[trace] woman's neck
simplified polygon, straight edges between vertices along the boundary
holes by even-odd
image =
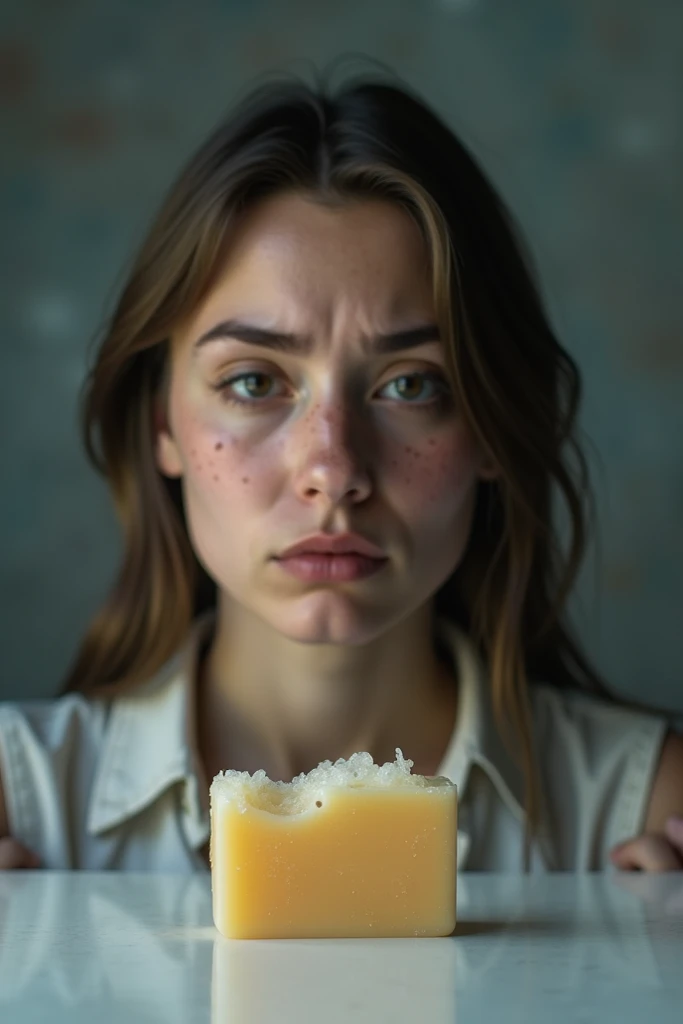
[[[321,761],[347,757],[357,750],[368,750],[378,762],[394,759],[396,746],[415,762],[415,771],[427,775],[436,773],[453,730],[457,692],[452,674],[437,657],[433,637],[431,608],[422,608],[367,645],[350,647],[302,644],[283,637],[258,618],[226,601],[219,605],[213,641],[202,666],[198,688],[198,746],[208,779],[224,768],[254,771],[263,767],[270,778],[288,781],[296,774],[309,771]]]

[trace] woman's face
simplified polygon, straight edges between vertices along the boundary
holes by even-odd
[[[488,470],[447,384],[444,355],[436,327],[426,247],[410,215],[386,201],[360,200],[332,209],[297,194],[271,197],[247,213],[237,227],[222,274],[203,304],[174,337],[167,408],[157,441],[158,463],[165,475],[182,477],[188,527],[197,555],[213,579],[230,598],[291,639],[311,643],[360,644],[371,640],[428,601],[459,563],[469,536],[477,481]],[[321,535],[349,540],[350,549],[362,547],[359,536],[371,544],[372,559],[361,553],[283,555],[293,545]]]

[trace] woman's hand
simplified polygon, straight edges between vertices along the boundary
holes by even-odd
[[[665,824],[665,834],[647,833],[620,844],[611,851],[610,856],[612,863],[621,870],[630,871],[660,872],[683,871],[683,817],[670,817]]]
[[[16,840],[10,837],[0,838],[0,870],[6,870],[36,868],[40,866],[40,860],[34,853]]]
[[[642,834],[618,845],[610,853],[610,859],[615,866],[626,871],[664,872],[683,871],[683,736],[670,731],[665,738],[650,797]]]

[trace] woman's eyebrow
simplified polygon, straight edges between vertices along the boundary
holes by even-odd
[[[266,329],[231,319],[218,323],[198,339],[195,344],[195,350],[212,341],[232,339],[259,346],[294,354],[309,354],[314,346],[311,337]],[[378,335],[364,340],[362,347],[369,354],[390,354],[425,344],[438,342],[440,337],[438,326],[432,322],[412,328]]]

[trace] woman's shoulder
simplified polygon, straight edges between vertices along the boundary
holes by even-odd
[[[669,725],[663,715],[614,700],[575,689],[557,688],[546,684],[532,687],[532,709],[536,744],[542,768],[556,766],[566,779],[573,773],[581,786],[588,777],[596,778],[601,772],[630,771],[649,779],[655,767]]]
[[[108,703],[100,699],[91,699],[80,693],[68,693],[57,697],[0,702],[0,739],[10,743],[22,741],[40,745],[53,750],[60,750],[81,740],[84,733],[103,734],[108,713]]]
[[[537,758],[561,864],[581,865],[588,869],[607,863],[609,850],[613,845],[641,832],[644,823],[648,801],[668,726],[664,716],[580,691],[541,685],[532,688],[532,708]]]
[[[635,734],[656,736],[666,731],[667,724],[663,716],[654,711],[632,705],[626,700],[612,699],[574,688],[560,688],[545,684],[537,684],[532,687],[532,697],[531,701],[537,736],[541,739],[545,736],[554,742],[563,735],[575,737],[582,736],[586,742],[602,738],[631,736]]]
[[[192,684],[195,677],[195,630],[190,642],[181,644],[177,653],[147,679],[133,685],[100,690],[97,694],[69,693],[50,700],[30,700],[0,703],[0,774],[9,833],[40,856],[44,864],[64,868],[88,866],[96,870],[123,865],[136,869],[159,865],[188,868],[187,852],[176,825],[178,784],[182,782],[188,803],[183,813],[188,819],[190,833],[205,842],[206,823],[195,772],[195,754],[188,725],[192,711]],[[158,842],[150,842],[151,833],[157,834]]]
[[[168,708],[175,727],[177,706],[183,701],[188,683],[195,671],[197,648],[209,626],[209,616],[203,616],[195,621],[173,655],[147,679],[132,686],[112,686],[110,694],[101,688],[94,694],[69,692],[53,698],[0,702],[0,770],[2,766],[2,748],[11,745],[56,752],[90,743],[101,744],[111,729],[127,727],[133,719],[136,727],[145,722],[158,725],[161,710]]]
[[[51,699],[0,702],[0,782],[5,810],[3,827],[16,839],[38,854],[43,862],[63,867],[73,866],[70,857],[70,844],[74,836],[73,820],[82,817],[90,782],[94,775],[105,736],[107,709],[102,701],[91,700],[80,694],[71,693]]]

